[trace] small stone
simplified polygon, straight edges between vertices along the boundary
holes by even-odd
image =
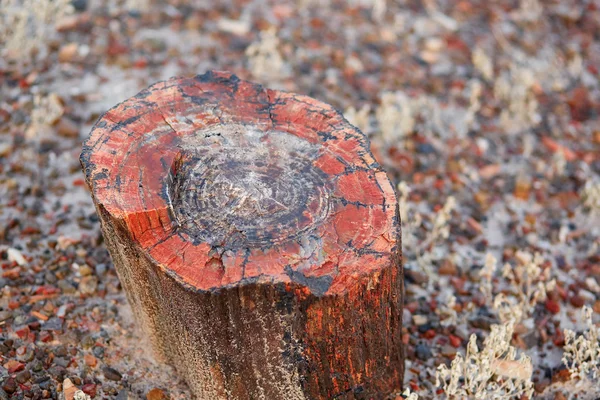
[[[59,366],[62,367],[66,368],[68,367],[70,363],[70,359],[61,357],[56,357],[54,360],[54,364]]]
[[[76,288],[69,282],[65,280],[59,280],[57,284],[57,286],[61,289],[64,294],[75,294],[76,292]]]
[[[8,395],[4,389],[0,387],[0,400],[9,400],[9,396]]]
[[[91,275],[93,271],[91,267],[86,264],[84,264],[79,267],[79,272],[81,276],[87,276]]]
[[[68,306],[65,304],[59,307],[56,313],[56,316],[60,318],[64,318],[66,315]]]
[[[438,271],[439,274],[442,275],[454,276],[457,275],[457,268],[455,264],[451,261],[447,259],[443,260]]]
[[[68,380],[68,378],[63,381],[63,392],[64,400],[73,400],[75,395],[75,394],[78,390],[69,378]]]
[[[451,334],[450,336],[449,334],[449,340],[451,345],[456,348],[460,347],[462,343],[462,339],[457,336]]]
[[[59,62],[63,63],[72,62],[74,61],[77,55],[78,49],[78,44],[76,43],[68,43],[70,44],[63,45],[60,49],[58,54],[58,58]]]
[[[582,297],[578,295],[572,295],[574,296],[570,297],[569,301],[571,305],[577,308],[580,308],[584,306],[585,304],[585,299]]]
[[[17,382],[12,378],[8,378],[4,383],[2,387],[2,388],[6,393],[10,394],[14,393],[17,389]]]
[[[81,12],[86,10],[88,5],[88,0],[72,0],[71,4],[75,10]]]
[[[593,308],[592,306],[594,312],[600,314],[600,300],[598,300],[594,303]]]
[[[537,382],[534,384],[534,388],[535,392],[540,394],[542,393],[549,387],[550,383],[548,380],[544,380],[544,381]]]
[[[110,380],[115,381],[120,381],[122,378],[122,374],[118,371],[110,367],[107,366],[103,368],[102,369],[105,377]]]
[[[419,271],[409,269],[405,269],[405,275],[408,283],[414,283],[418,285],[423,285],[427,283],[429,279],[427,275],[427,274],[424,273]]]
[[[96,396],[97,389],[97,385],[92,383],[87,384],[83,385],[82,390],[83,392],[93,398],[94,397]]]
[[[61,18],[57,21],[55,23],[55,27],[57,31],[62,32],[72,30],[77,26],[78,20],[78,16],[76,15],[68,15]]]
[[[556,394],[555,392],[554,400],[567,400],[567,397],[561,392],[557,392]]]
[[[433,64],[436,63],[439,59],[439,52],[425,50],[420,53],[420,58],[429,64]]]
[[[32,371],[37,372],[39,372],[43,370],[43,363],[39,360],[34,360],[31,366]]]
[[[17,359],[22,362],[29,362],[33,360],[34,358],[34,354],[33,349],[24,346],[17,349]]]
[[[79,290],[81,293],[88,294],[93,294],[96,292],[98,285],[98,280],[96,276],[84,276],[81,280],[80,284],[79,285]]]
[[[14,262],[21,266],[26,264],[26,261],[20,251],[14,248],[9,248],[7,251],[7,256],[9,261]]]
[[[61,380],[65,375],[67,371],[66,371],[65,367],[63,367],[58,365],[54,365],[47,370],[50,375],[51,376],[56,380]]]
[[[57,133],[61,136],[71,138],[77,138],[79,135],[79,128],[77,124],[70,119],[66,117],[62,117],[56,126]]]
[[[553,300],[549,299],[547,299],[545,303],[545,306],[548,311],[553,314],[558,314],[560,311],[560,304],[557,302]]]
[[[243,20],[234,20],[225,18],[221,18],[217,23],[218,29],[225,32],[231,33],[237,35],[244,35],[248,33],[251,27],[249,21]]]
[[[5,278],[12,280],[15,280],[19,278],[20,276],[20,268],[18,267],[14,268],[12,268],[2,272],[2,277]]]
[[[594,277],[587,277],[585,281],[587,288],[591,291],[595,293],[600,294],[600,286]]]
[[[570,380],[571,379],[571,375],[568,369],[564,368],[557,371],[552,375],[552,383],[561,382],[566,382]]]
[[[166,394],[162,390],[158,388],[154,388],[147,393],[146,398],[148,400],[167,400],[168,398]]]
[[[470,319],[469,318],[469,323],[472,327],[480,329],[489,331],[491,329],[491,325],[495,323],[496,321],[489,317],[485,316],[477,316],[477,317]]]
[[[415,351],[417,357],[421,360],[425,361],[431,358],[432,357],[432,353],[430,348],[428,345],[424,344],[421,343],[416,346]]]
[[[23,384],[27,382],[31,377],[31,374],[29,370],[24,370],[16,375],[16,381],[21,384]]]
[[[124,389],[120,391],[116,397],[115,400],[130,400],[129,393],[127,389]]]
[[[0,322],[6,321],[12,317],[12,311],[8,311],[8,310],[6,311],[0,311]]]
[[[103,276],[106,272],[107,269],[106,264],[100,263],[95,266],[96,275],[101,276]]]
[[[25,364],[13,359],[8,361],[2,366],[8,370],[9,374],[14,374],[12,373],[18,372],[24,369],[25,365]]]
[[[93,368],[94,367],[97,365],[97,359],[93,355],[87,354],[85,355],[84,356],[84,360],[85,364]]]
[[[62,250],[66,250],[67,248],[80,242],[80,240],[75,239],[63,236],[59,236],[57,240],[57,243],[58,247]]]
[[[7,157],[13,150],[13,146],[8,143],[0,143],[0,157]]]
[[[419,315],[417,314],[418,315],[413,315],[413,324],[417,326],[421,326],[427,324],[428,320],[427,316],[423,315]]]
[[[428,38],[425,42],[425,47],[428,51],[437,52],[441,51],[445,46],[445,45],[444,41],[440,38],[436,37],[430,37],[432,38]]]
[[[62,331],[62,326],[63,322],[60,318],[54,317],[45,322],[42,328],[42,330],[47,331]]]
[[[453,357],[455,354],[456,356],[457,351],[455,347],[448,345],[444,345],[441,350],[441,354],[445,357]]]
[[[99,358],[103,358],[104,357],[104,353],[105,351],[103,347],[99,346],[94,346],[96,347],[93,347],[92,351],[95,357]]]

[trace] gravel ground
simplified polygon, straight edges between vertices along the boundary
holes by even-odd
[[[535,399],[599,398],[598,380],[574,380],[561,360],[565,339],[563,329],[584,330],[579,310],[586,304],[600,317],[600,1],[472,0],[385,1],[380,0],[273,2],[254,0],[166,2],[74,0],[75,12],[46,20],[42,34],[27,32],[14,47],[0,34],[0,399],[56,398],[72,384],[94,399],[191,399],[186,387],[168,366],[154,364],[143,337],[134,328],[131,314],[100,233],[99,224],[78,163],[82,142],[101,113],[155,81],[178,75],[194,75],[210,69],[228,70],[271,87],[306,94],[332,104],[371,137],[373,151],[398,187],[404,215],[403,236],[406,273],[405,341],[408,347],[406,385],[425,399],[445,397],[435,382],[435,369],[465,351],[471,333],[485,339],[492,325],[506,321],[503,309],[492,304],[500,292],[511,300],[509,311],[522,310],[511,344],[532,358]],[[501,264],[508,263],[514,271],[536,252],[540,270],[531,282],[502,275]],[[539,284],[544,287],[545,296],[533,295]]]

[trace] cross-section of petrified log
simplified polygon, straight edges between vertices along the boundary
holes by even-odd
[[[402,386],[403,350],[401,341],[402,283],[400,232],[395,193],[387,177],[371,156],[366,138],[331,107],[308,97],[265,89],[228,73],[214,72],[192,78],[176,78],[156,84],[110,110],[96,123],[80,158],[101,220],[104,236],[129,300],[140,323],[159,356],[176,367],[199,399],[382,399]]]

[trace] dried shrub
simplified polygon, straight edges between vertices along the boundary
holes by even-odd
[[[44,55],[47,51],[48,41],[56,35],[55,24],[59,19],[73,12],[73,8],[70,0],[0,0],[0,58],[5,58],[13,62],[24,63],[35,60],[35,55]]]
[[[553,290],[556,284],[555,280],[551,278],[551,268],[542,269],[543,260],[540,254],[533,255],[527,252],[519,251],[516,255],[517,263],[514,267],[507,263],[502,267],[502,277],[505,281],[507,290],[494,296],[492,292],[492,281],[496,271],[496,260],[491,254],[487,255],[484,267],[479,273],[482,279],[481,291],[496,311],[501,321],[518,323],[531,315],[536,305],[546,299],[547,292]]]
[[[436,385],[441,386],[449,398],[464,399],[489,399],[506,400],[521,397],[526,394],[530,399],[533,392],[533,384],[531,380],[533,370],[531,359],[525,355],[521,355],[518,359],[516,350],[510,343],[513,334],[514,324],[510,323],[503,325],[492,325],[490,335],[485,339],[483,349],[479,350],[474,333],[470,338],[465,357],[458,353],[452,362],[450,368],[443,364],[438,367],[436,374]]]
[[[565,340],[564,351],[562,360],[569,370],[571,377],[579,379],[584,381],[589,380],[595,380],[600,378],[600,336],[598,328],[593,324],[592,317],[593,313],[591,308],[584,306],[582,312],[587,328],[582,334],[577,335],[573,330],[564,329]]]
[[[585,185],[581,192],[581,197],[583,202],[583,206],[585,210],[589,212],[590,214],[600,216],[600,182],[592,180],[588,180]]]
[[[249,67],[254,77],[264,80],[275,79],[285,76],[284,69],[284,61],[278,49],[280,42],[274,27],[260,32],[259,40],[251,44],[247,48],[245,53],[248,58]]]

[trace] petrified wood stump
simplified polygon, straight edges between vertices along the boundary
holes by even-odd
[[[400,232],[396,199],[391,183],[371,155],[366,138],[331,107],[308,97],[270,90],[222,72],[211,72],[194,78],[176,78],[156,84],[107,112],[95,125],[90,138],[85,142],[81,160],[102,224],[103,233],[135,315],[161,359],[175,366],[199,399],[382,399],[402,386],[403,350],[401,341],[402,287]]]

